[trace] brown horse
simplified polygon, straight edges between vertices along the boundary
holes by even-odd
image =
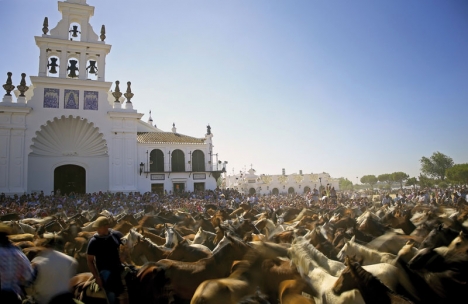
[[[146,238],[149,238],[152,242],[158,245],[164,245],[166,241],[166,239],[158,235],[152,233],[143,227],[142,227],[136,231],[141,234]]]
[[[263,277],[259,271],[262,263],[261,256],[252,252],[248,254],[247,259],[237,263],[234,267],[235,269],[228,278],[206,280],[199,285],[194,294],[191,301],[191,304],[207,304],[211,303],[216,304],[221,303],[232,304],[236,304],[244,297],[255,293],[257,287]]]
[[[166,259],[181,261],[188,262],[194,262],[204,258],[212,257],[212,252],[205,247],[197,244],[188,245],[188,241],[184,240],[180,242],[167,254]]]
[[[339,295],[344,292],[354,289],[358,289],[366,303],[382,303],[386,304],[389,303],[395,304],[412,303],[411,301],[393,292],[378,279],[361,267],[358,262],[350,261],[350,257],[346,256],[345,261],[347,268],[343,270],[340,276],[337,280],[332,289],[335,294]]]
[[[120,232],[124,235],[128,233],[129,231],[133,226],[131,223],[125,220],[121,220],[114,226],[113,230],[119,231]]]
[[[302,291],[306,285],[304,281],[299,279],[293,280],[285,280],[280,283],[279,288],[279,298],[281,304],[315,304],[315,300],[313,298],[309,298],[302,295]]]
[[[139,275],[140,281],[150,280],[154,297],[166,300],[172,296],[175,298],[187,301],[191,299],[197,288],[203,281],[213,279],[225,277],[229,275],[232,263],[236,260],[241,260],[250,247],[239,239],[233,236],[227,235],[229,242],[213,252],[213,257],[202,259],[196,262],[183,262],[164,259],[146,266],[152,270],[140,271]]]
[[[164,247],[159,246],[147,238],[142,238],[144,239],[139,238],[133,246],[130,256],[132,261],[137,265],[142,265],[150,261],[155,262],[160,260],[166,258],[170,251]]]

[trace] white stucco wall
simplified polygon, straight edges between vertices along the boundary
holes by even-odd
[[[109,188],[108,174],[109,168],[109,156],[93,157],[51,157],[30,155],[28,163],[29,171],[28,178],[29,192],[44,190],[45,195],[54,190],[54,170],[58,167],[64,165],[75,165],[83,167],[86,172],[86,192],[91,193],[101,191],[107,191]]]

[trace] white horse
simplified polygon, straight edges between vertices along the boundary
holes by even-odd
[[[304,268],[312,269],[318,267],[322,268],[331,275],[335,276],[339,276],[342,270],[347,267],[343,263],[329,259],[305,239],[302,237],[297,237],[293,242],[291,247],[288,251],[288,255],[290,258],[292,254],[292,250],[296,251],[303,251],[310,259],[305,259],[301,262],[313,264],[308,266],[304,265]]]
[[[203,230],[200,226],[192,242],[192,244],[200,244],[204,243],[209,236],[215,237],[216,235],[215,233],[208,231]]]
[[[358,244],[354,242],[355,237],[353,236],[351,240],[347,242],[337,256],[340,260],[344,260],[346,255],[351,256],[355,255],[361,257],[363,260],[361,264],[365,270],[372,273],[374,276],[379,277],[366,268],[366,266],[386,264],[391,265],[397,268],[397,273],[399,283],[400,281],[401,286],[405,288],[411,295],[417,299],[419,299],[419,296],[416,290],[412,284],[406,272],[397,261],[397,256],[393,254],[389,253],[383,253],[366,247],[362,245]],[[390,286],[386,284],[390,289],[394,290]],[[385,284],[382,279],[380,280]]]
[[[347,242],[346,242],[342,249],[337,256],[342,262],[347,254],[350,256],[355,255],[359,256],[363,258],[362,266],[366,265],[370,265],[380,263],[385,263],[394,264],[396,259],[396,255],[389,253],[385,253],[370,249],[366,247],[355,242],[355,235]]]
[[[321,303],[344,303],[349,300],[346,296],[342,299],[338,299],[337,296],[331,291],[342,270],[347,266],[337,264],[327,269],[332,273],[328,273],[326,269],[322,268],[314,259],[310,257],[309,252],[311,251],[307,242],[301,242],[293,245],[289,252],[289,256],[301,273],[308,273],[312,283],[311,289],[316,290],[323,302]],[[371,273],[390,289],[395,292],[400,285],[417,298],[418,297],[414,288],[404,274],[402,274],[398,268],[392,265],[385,263],[363,266],[365,270]],[[356,300],[356,293],[350,298]]]

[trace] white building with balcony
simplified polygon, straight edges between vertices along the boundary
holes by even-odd
[[[240,172],[239,174],[226,176],[223,182],[223,187],[228,188],[235,189],[242,193],[248,194],[267,195],[290,194],[304,194],[316,188],[318,190],[328,184],[336,190],[339,191],[339,179],[332,178],[328,173],[308,174],[296,173],[288,175],[264,175],[266,174],[257,175],[255,170],[252,168],[248,171]]]

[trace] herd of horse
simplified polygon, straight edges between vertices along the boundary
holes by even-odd
[[[86,250],[89,239],[95,232],[92,225],[98,216],[108,216],[113,228],[124,234],[120,250],[122,263],[126,265],[123,277],[125,289],[119,303],[279,303],[283,304],[340,303],[465,303],[468,295],[468,205],[461,203],[457,206],[432,206],[420,204],[394,205],[371,204],[364,207],[341,204],[332,210],[318,206],[303,208],[284,207],[274,211],[260,205],[252,206],[243,202],[238,209],[220,209],[214,205],[207,205],[204,213],[191,214],[183,211],[162,209],[150,214],[122,214],[115,216],[104,210],[100,214],[85,212],[69,218],[62,214],[40,219],[19,219],[18,215],[12,214],[2,217],[3,221],[11,226],[13,233],[10,238],[31,260],[41,251],[44,240],[59,234],[66,243],[62,251],[78,260],[78,274],[69,282],[75,297],[85,303],[106,303],[105,293],[96,289],[86,262]]]

